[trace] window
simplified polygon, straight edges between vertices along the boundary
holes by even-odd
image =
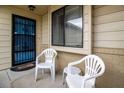
[[[75,47],[79,48],[83,47],[83,31],[82,24],[83,26],[82,21],[82,15],[83,13],[82,6],[74,5],[76,6],[71,5],[73,6],[66,6],[52,13],[52,45],[59,46],[71,47]]]
[[[52,24],[53,29],[52,30],[53,33],[51,34],[53,35],[52,38],[53,42],[51,43],[54,45],[64,45],[64,10],[62,9],[59,10],[53,13],[52,20],[53,23]]]

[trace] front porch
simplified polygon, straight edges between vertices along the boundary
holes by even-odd
[[[35,82],[34,75],[35,74],[34,69],[26,70],[27,71],[16,72],[9,70],[11,69],[5,69],[7,70],[0,71],[0,87],[3,88],[66,88],[66,85],[63,85],[62,79],[62,75],[61,73],[57,73],[56,76],[56,80],[54,81],[51,80],[51,77],[48,71],[46,71],[48,72],[43,74],[45,75],[42,75],[40,69],[38,74],[38,78],[37,82]]]
[[[30,11],[27,5],[22,6],[14,5],[10,6],[0,6],[0,87],[38,87],[63,88],[62,81],[62,72],[65,67],[71,62],[76,61],[90,54],[94,54],[98,56],[103,59],[106,68],[104,75],[96,80],[96,87],[108,88],[115,87],[124,87],[124,61],[123,63],[124,57],[124,5],[113,6],[115,5],[101,5],[97,6],[91,5],[81,5],[83,11],[78,14],[80,15],[76,15],[75,11],[76,9],[82,9],[78,7],[74,7],[74,11],[72,14],[73,8],[65,6],[67,5],[42,5],[36,6],[36,11]],[[36,43],[33,49],[28,49],[34,53],[27,52],[28,56],[26,57],[26,53],[21,53],[16,57],[23,62],[29,58],[33,56],[33,62],[36,56],[40,54],[44,49],[48,48],[52,48],[56,50],[58,54],[56,58],[56,69],[57,73],[55,82],[52,81],[49,73],[45,73],[43,77],[39,70],[38,76],[39,80],[35,84],[34,78],[35,72],[34,74],[34,69],[19,72],[15,72],[8,70],[12,67],[13,59],[12,51],[14,50],[11,48],[16,46],[12,46],[13,35],[12,37],[12,16],[13,14],[27,18],[32,19],[36,21]],[[68,28],[61,27],[65,25],[62,19],[65,12],[55,12],[59,10],[65,11],[65,8],[67,8],[66,12],[67,14],[66,18],[65,23],[69,23]],[[61,28],[54,27],[53,22],[57,14],[59,20],[64,24],[57,26]],[[28,47],[33,46],[28,44],[24,46],[20,45],[15,47],[18,51],[18,47],[21,47],[22,50]],[[79,65],[79,69],[80,67],[83,73],[84,70],[83,65]],[[82,22],[83,26],[80,31],[80,26],[81,26],[80,22]],[[78,17],[82,16],[82,21],[81,18],[74,19],[78,16]],[[56,28],[60,30],[60,33],[57,32]],[[41,57],[40,61],[45,61]],[[53,12],[55,17],[52,19]],[[32,36],[35,34],[30,34],[28,36]],[[29,43],[28,41],[29,37],[25,40]],[[79,21],[79,24],[75,23]],[[78,27],[74,26],[78,24]],[[18,38],[18,39],[23,41],[22,39]],[[23,28],[26,29],[30,30],[27,28]],[[54,28],[54,31],[51,29]],[[23,29],[19,30],[20,32]],[[52,40],[54,36],[54,40]],[[63,30],[60,29],[67,29]],[[20,59],[25,59],[23,60]]]

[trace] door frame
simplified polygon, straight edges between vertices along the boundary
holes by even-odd
[[[11,46],[12,45],[11,49],[12,47],[11,55],[12,53],[12,61],[11,66],[13,67],[19,65],[20,65],[32,62],[36,60],[36,20],[29,18],[21,16],[20,15],[12,14],[12,36],[11,34],[12,38],[11,40],[12,40]],[[14,55],[15,51],[14,48],[15,50],[14,46],[15,40],[14,35],[15,29],[14,31],[15,26],[14,23],[15,17],[19,17],[25,19],[26,19],[34,21],[35,25],[35,32],[33,33],[35,33],[34,37],[35,41],[34,45],[35,44],[34,48],[35,54],[35,59],[30,61],[26,61],[26,63],[24,62],[25,63],[21,63],[15,64],[15,59]]]

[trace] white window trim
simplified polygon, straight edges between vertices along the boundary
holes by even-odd
[[[58,46],[51,46],[51,48],[56,49],[58,51],[67,52],[79,54],[87,54],[87,50],[85,50],[82,48],[78,48],[70,47]]]

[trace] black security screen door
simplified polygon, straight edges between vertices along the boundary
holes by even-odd
[[[36,28],[36,21],[32,19],[27,18],[15,15],[12,15],[12,24],[13,22],[12,33],[13,33],[12,36],[12,56],[13,54],[12,59],[12,66],[17,66],[15,65],[23,64],[25,63],[34,61],[36,56],[36,51],[35,44],[36,46],[35,42],[36,44],[35,40]]]

